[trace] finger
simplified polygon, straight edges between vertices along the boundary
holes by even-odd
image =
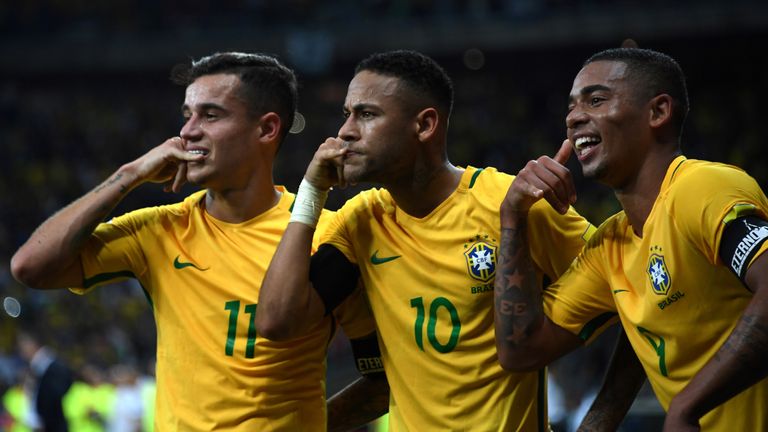
[[[560,148],[556,154],[553,159],[562,165],[566,164],[572,152],[572,147],[569,140],[567,139],[562,143]]]
[[[177,168],[175,176],[171,189],[175,193],[180,192],[182,186],[185,182],[186,184],[187,164],[185,163],[180,163]]]
[[[200,161],[205,158],[204,154],[195,153],[191,153],[177,148],[172,148],[170,152],[170,156],[175,159],[182,161],[189,162],[195,162]]]
[[[551,202],[564,203],[559,206],[554,206],[559,212],[564,213],[567,209],[570,202],[570,194],[569,189],[566,183],[571,179],[569,171],[548,157],[543,157],[536,161],[529,162],[529,173],[538,180],[542,182],[543,186],[540,186],[544,192],[546,198]]]
[[[558,196],[556,192],[540,178],[535,176],[532,176],[527,179],[531,186],[541,191],[537,198],[544,198],[550,205],[554,209],[559,213],[563,214],[567,212],[569,206],[568,203]]]
[[[573,178],[569,169],[549,157],[542,157],[538,161],[542,167],[553,175],[557,177],[557,186],[558,192],[562,198],[570,204],[575,204],[577,197],[576,190]],[[553,180],[547,180],[548,185],[554,186]]]

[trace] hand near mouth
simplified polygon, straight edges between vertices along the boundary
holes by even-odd
[[[161,144],[127,165],[134,174],[134,179],[130,182],[132,188],[146,182],[159,183],[165,183],[164,188],[166,192],[179,192],[182,186],[186,181],[187,162],[198,162],[205,158],[205,154],[187,152],[182,138],[178,137],[171,137]]]
[[[321,190],[328,190],[335,185],[341,188],[347,187],[347,183],[344,177],[343,171],[344,165],[344,157],[348,151],[349,143],[339,138],[333,138],[329,137],[320,145],[308,167],[304,177],[308,181],[314,186]]]
[[[535,160],[529,161],[526,165],[518,174],[509,189],[502,205],[504,212],[520,214],[526,214],[532,205],[540,199],[544,198],[558,213],[565,214],[568,210],[569,206],[576,201],[575,187],[569,170],[564,166],[572,152],[572,143],[566,138],[554,158],[542,156]]]

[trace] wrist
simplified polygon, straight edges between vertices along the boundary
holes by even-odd
[[[128,163],[121,166],[110,178],[118,182],[121,189],[121,191],[127,192],[143,184],[147,180],[140,178],[140,177],[134,163]]]
[[[297,192],[291,215],[289,222],[298,222],[309,226],[315,228],[318,222],[328,195],[328,190],[323,190],[315,186],[304,177]]]
[[[502,228],[517,228],[523,226],[527,221],[529,211],[528,209],[522,210],[513,208],[505,203],[500,207],[500,219]]]

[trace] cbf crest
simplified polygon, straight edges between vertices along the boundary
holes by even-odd
[[[465,246],[465,250],[464,254],[469,274],[473,279],[486,283],[490,281],[495,277],[496,265],[497,246],[488,240],[488,235],[483,238],[479,235],[470,240],[471,244]]]
[[[649,258],[647,269],[651,284],[655,293],[659,295],[667,295],[671,286],[671,277],[666,265],[665,260],[663,255],[659,253],[652,253]],[[662,250],[657,246],[653,246],[652,251],[660,252]]]

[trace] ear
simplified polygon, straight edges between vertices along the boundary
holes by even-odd
[[[260,125],[259,134],[259,139],[262,141],[266,141],[270,142],[279,140],[282,121],[279,115],[274,112],[268,112],[260,117],[258,121]]]
[[[440,117],[438,111],[434,108],[430,107],[423,110],[416,115],[416,131],[420,141],[425,142],[431,139],[436,134],[438,127]]]
[[[667,124],[671,121],[672,117],[673,100],[671,96],[667,94],[660,94],[651,99],[650,104],[650,115],[649,122],[651,127],[657,128]]]

